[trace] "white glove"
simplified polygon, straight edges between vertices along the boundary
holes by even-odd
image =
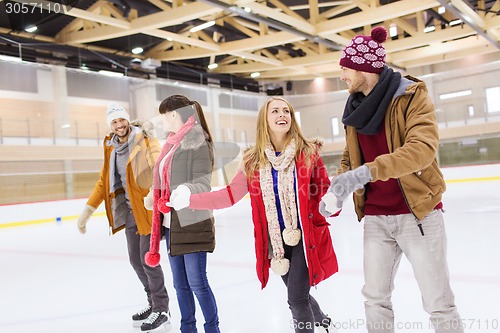
[[[144,207],[148,210],[153,210],[154,198],[154,190],[150,190],[146,197],[145,196],[143,200],[144,202]]]
[[[183,185],[179,185],[171,194],[170,197],[170,201],[167,205],[174,208],[175,210],[179,210],[185,208],[189,206],[190,202],[191,191],[190,190],[187,186]]]
[[[323,196],[321,200],[319,209],[321,214],[325,217],[327,218],[339,211],[339,209],[337,206],[337,202],[338,202],[337,198],[335,194],[331,192],[328,192]]]
[[[78,229],[81,234],[85,234],[86,232],[86,225],[92,214],[95,212],[96,208],[93,207],[89,205],[86,205],[83,211],[78,220],[77,225]]]

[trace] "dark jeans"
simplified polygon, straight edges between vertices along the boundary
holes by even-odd
[[[292,247],[284,244],[285,258],[289,259],[290,263],[290,267],[289,272],[281,277],[287,287],[288,302],[292,315],[293,320],[292,325],[296,333],[314,333],[314,329],[315,323],[322,323],[326,322],[327,317],[322,311],[318,303],[310,294],[310,285],[308,269],[305,259],[303,244],[302,239],[297,245]]]
[[[169,256],[170,265],[172,270],[173,282],[177,295],[178,302],[181,314],[181,325],[180,329],[182,333],[197,333],[195,311],[196,307],[193,294],[195,294],[205,319],[204,330],[207,333],[220,333],[219,324],[218,311],[215,298],[208,281],[206,269],[207,265],[207,252],[197,252],[175,256]],[[167,228],[167,249],[169,245],[169,233]]]
[[[150,235],[139,235],[137,232],[137,227],[134,222],[133,227],[125,229],[129,258],[130,262],[138,277],[143,285],[147,295],[148,302],[152,307],[154,311],[169,311],[169,297],[164,282],[164,275],[161,266],[151,267],[145,263],[145,254],[149,251],[150,243]],[[134,219],[133,214],[129,213],[127,219]]]

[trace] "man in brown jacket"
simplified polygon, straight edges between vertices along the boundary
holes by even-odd
[[[423,307],[430,315],[431,322],[436,332],[463,332],[462,323],[454,302],[454,296],[450,286],[446,255],[446,240],[442,212],[442,195],[445,190],[445,183],[437,163],[436,155],[439,141],[437,124],[434,107],[424,82],[408,76],[403,77],[385,65],[385,49],[381,44],[387,39],[387,31],[382,27],[373,28],[370,36],[355,36],[343,51],[340,63],[342,72],[341,79],[347,83],[350,95],[347,101],[342,120],[346,128],[346,144],[340,167],[329,188],[329,194],[325,195],[320,210],[324,215],[329,216],[342,206],[347,197],[353,193],[355,208],[359,220],[364,219],[364,272],[365,284],[362,291],[365,298],[366,323],[368,332],[394,332],[395,323],[391,297],[394,286],[394,280],[403,252],[411,264],[422,295]]]
[[[78,221],[78,228],[83,235],[86,231],[86,223],[99,205],[104,201],[107,216],[111,233],[114,234],[120,230],[125,229],[130,262],[146,292],[149,305],[132,316],[134,326],[141,326],[141,331],[150,331],[162,326],[169,325],[169,298],[164,283],[164,276],[161,266],[151,267],[144,262],[145,255],[149,249],[152,220],[152,212],[147,210],[144,206],[144,198],[148,193],[153,181],[153,169],[157,158],[160,152],[160,146],[157,139],[149,135],[139,127],[130,124],[130,115],[120,106],[112,103],[107,110],[106,119],[112,133],[104,139],[104,161],[99,179],[96,184]]]

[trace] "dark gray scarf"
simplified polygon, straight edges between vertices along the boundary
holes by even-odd
[[[347,101],[343,115],[342,121],[345,125],[354,127],[359,133],[367,135],[377,134],[383,121],[385,114],[394,94],[398,88],[401,80],[401,73],[395,72],[390,68],[385,66],[380,75],[379,81],[367,96],[360,92],[355,93],[350,95]]]

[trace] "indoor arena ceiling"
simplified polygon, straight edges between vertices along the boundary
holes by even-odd
[[[249,90],[258,89],[260,82],[308,80],[318,77],[339,77],[338,61],[343,47],[357,34],[369,34],[373,27],[383,25],[392,33],[385,44],[388,64],[397,68],[406,69],[476,56],[500,51],[500,0],[338,0],[196,0],[72,0],[60,1],[26,0],[0,1],[0,54],[14,56],[29,61],[64,65],[68,67],[85,67],[91,70],[108,70],[139,77],[155,76]],[[139,46],[143,52],[135,54],[131,51]],[[38,29],[29,33],[26,29],[34,26]],[[209,69],[211,64],[218,67]],[[57,3],[69,5],[61,7]]]

